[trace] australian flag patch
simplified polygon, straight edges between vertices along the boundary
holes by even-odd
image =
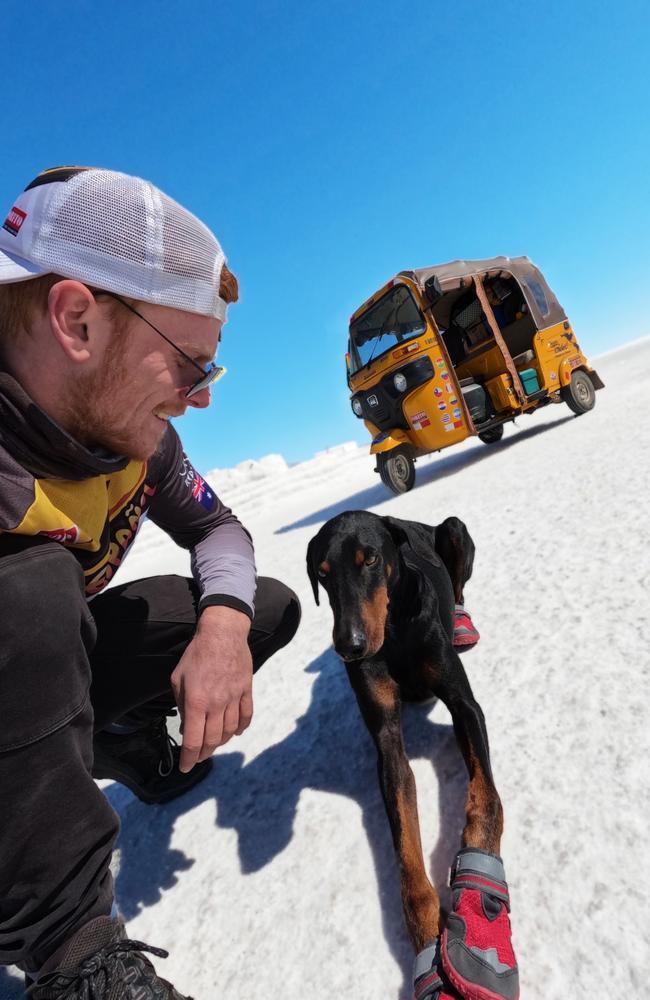
[[[193,498],[207,510],[212,511],[215,504],[215,495],[205,479],[195,470],[187,458],[187,456],[183,454],[182,466],[179,474],[182,478],[187,489],[189,489]]]
[[[215,499],[214,494],[205,480],[194,470],[194,478],[191,489],[192,495],[206,510],[210,511],[213,509]]]

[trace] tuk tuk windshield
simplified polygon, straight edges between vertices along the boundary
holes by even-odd
[[[351,370],[353,374],[392,348],[426,331],[426,323],[409,288],[402,283],[394,287],[384,296],[350,325]]]

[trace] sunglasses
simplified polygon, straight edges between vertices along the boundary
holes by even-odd
[[[204,368],[191,358],[168,337],[130,304],[115,293],[103,290],[91,289],[90,290],[95,297],[102,295],[109,296],[119,302],[126,308],[143,321],[158,334],[201,374],[200,378],[188,388],[185,394],[185,398],[190,398],[217,381],[225,375],[228,369],[213,362]]]

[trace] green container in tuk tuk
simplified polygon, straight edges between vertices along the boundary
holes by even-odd
[[[533,367],[528,369],[520,370],[518,374],[523,385],[524,390],[527,396],[539,391],[540,387],[536,370]]]

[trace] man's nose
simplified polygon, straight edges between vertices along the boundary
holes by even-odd
[[[188,398],[184,395],[189,387],[185,387],[179,391],[186,405],[192,407],[201,409],[209,406],[211,401],[211,386],[206,386],[194,395]]]

